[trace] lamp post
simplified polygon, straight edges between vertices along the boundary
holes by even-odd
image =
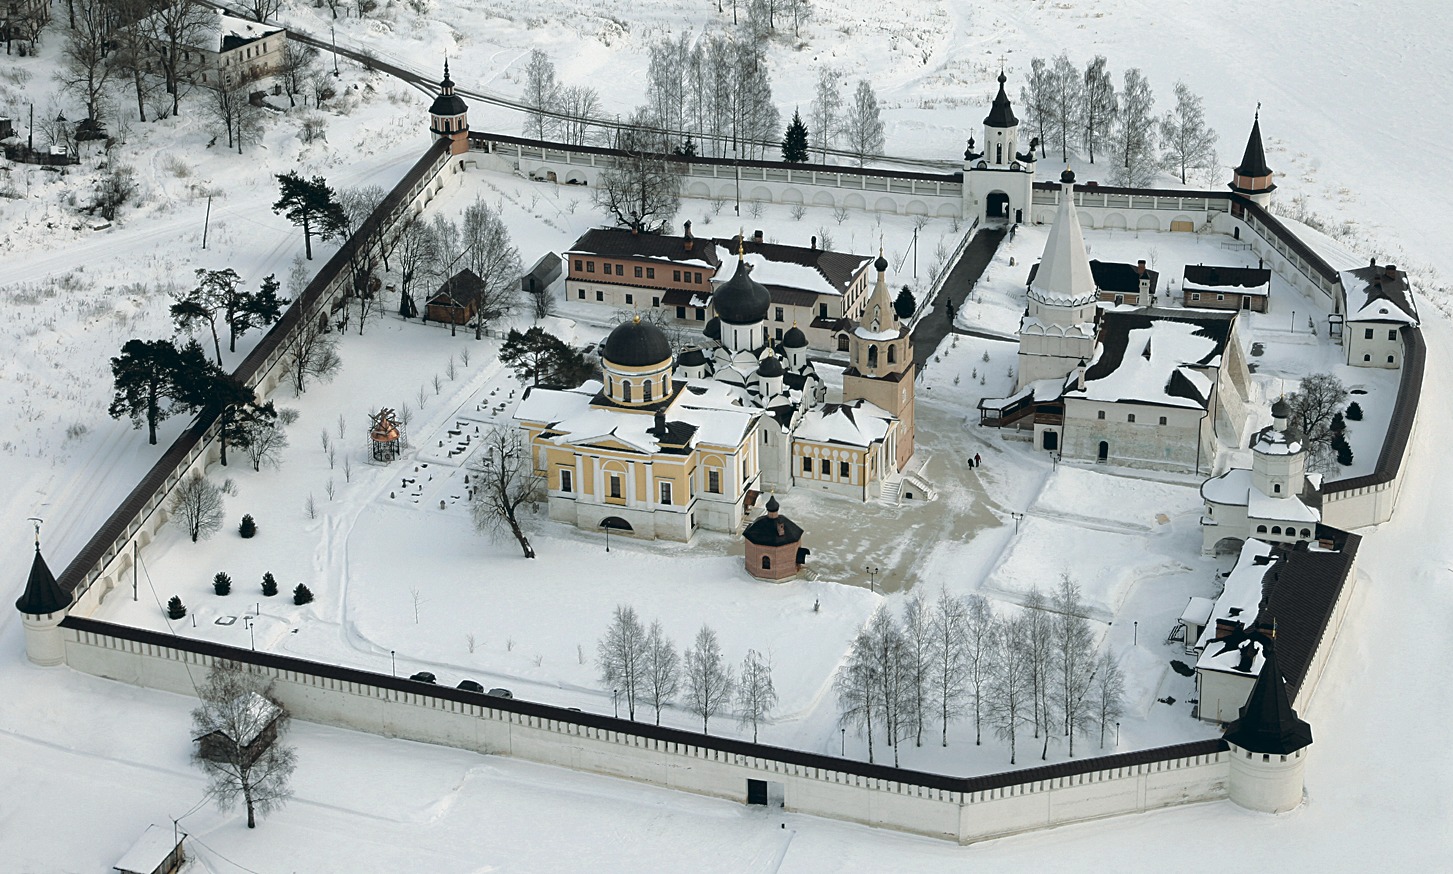
[[[618,688],[613,690],[612,694],[615,716],[615,718],[619,719],[619,694],[620,690]]]
[[[1133,621],[1133,645],[1138,647],[1138,621]]]
[[[1116,728],[1116,749],[1118,749],[1119,744],[1120,724],[1118,720],[1115,724]]]
[[[876,592],[875,583],[876,577],[880,572],[880,568],[873,566],[865,566],[865,573],[869,575],[870,579],[870,591]]]
[[[612,526],[609,524],[608,520],[602,520],[600,526],[605,530],[605,552],[610,553],[609,534]]]
[[[251,649],[255,652],[255,635],[253,623],[253,617],[244,615],[245,626],[249,632]]]
[[[1291,317],[1289,327],[1290,332],[1293,333],[1295,332],[1295,312],[1293,309],[1291,312]]]
[[[1015,531],[1018,535],[1020,528],[1020,522],[1025,514],[1021,512],[1017,512],[1011,511],[1011,515],[1015,523]]]
[[[330,37],[332,45],[332,49],[334,64],[333,74],[336,79],[340,75],[338,66],[336,44],[336,35],[334,26],[330,24]]]
[[[840,729],[841,734],[840,751],[840,757],[845,757],[845,726]]]
[[[390,649],[391,667],[391,674],[396,678],[397,674],[396,667],[395,651]]]

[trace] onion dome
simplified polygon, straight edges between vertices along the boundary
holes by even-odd
[[[22,613],[35,616],[41,616],[61,612],[70,605],[72,598],[59,586],[42,556],[37,542],[34,559],[26,587],[15,603],[17,610]]]
[[[767,288],[750,277],[751,266],[740,259],[733,277],[717,289],[712,296],[712,302],[717,316],[724,322],[735,325],[749,325],[765,320],[771,304],[771,296]]]
[[[1291,417],[1291,409],[1289,404],[1283,399],[1279,398],[1271,407],[1271,414],[1274,419],[1285,419],[1289,420]]]
[[[794,324],[783,336],[781,343],[784,348],[804,348],[808,346],[808,341],[804,333]]]
[[[889,266],[889,262],[884,255],[882,248],[880,246],[880,253],[874,264],[875,269],[881,274],[886,272]]]
[[[721,323],[719,318],[713,316],[706,324],[704,330],[704,335],[710,339],[719,341],[721,337]]]
[[[1061,174],[1060,181],[1063,184],[1073,184],[1076,178],[1075,174],[1071,168],[1067,167]]]
[[[767,356],[760,364],[757,370],[758,375],[765,378],[773,378],[782,377],[785,372],[781,364],[775,356]]]
[[[440,84],[440,90],[430,108],[431,115],[440,116],[453,116],[463,114],[467,111],[467,105],[454,91],[455,84],[450,78],[447,59],[444,68],[444,77]]]
[[[778,513],[780,507],[773,496],[766,504],[767,515],[759,517],[744,529],[743,536],[749,542],[759,546],[774,547],[800,542],[803,534],[802,528],[786,517]]]
[[[671,359],[672,353],[670,342],[662,330],[649,322],[644,322],[637,316],[631,320],[618,325],[606,339],[601,353],[606,362],[622,367],[643,367],[661,364]]]
[[[703,351],[697,347],[692,347],[681,353],[677,360],[678,367],[690,368],[704,366],[709,363]]]
[[[1012,110],[1010,102],[1005,90],[1005,84],[1007,79],[1002,70],[998,77],[999,87],[998,92],[992,104],[990,114],[984,119],[984,124],[990,127],[1005,128],[1017,126],[1018,121]]]

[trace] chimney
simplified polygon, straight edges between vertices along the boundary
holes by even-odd
[[[1136,275],[1144,275],[1146,268],[1146,261],[1143,259],[1139,259],[1135,269]]]
[[[1256,657],[1258,653],[1258,646],[1253,642],[1248,640],[1239,648],[1240,660],[1236,666],[1236,670],[1248,673],[1251,671]]]
[[[654,415],[654,426],[652,430],[655,436],[659,438],[664,438],[667,433],[666,417],[664,409],[658,409]]]
[[[758,244],[762,244],[764,241],[764,234],[762,230],[759,229],[754,231],[753,238],[754,243]]]
[[[694,247],[694,240],[691,229],[691,220],[686,220],[683,225],[684,233],[684,247],[685,251],[692,251]]]
[[[1385,268],[1385,277],[1392,279],[1397,279],[1397,266],[1388,263]]]
[[[816,250],[817,248],[817,236],[813,235],[811,238],[811,249]]]

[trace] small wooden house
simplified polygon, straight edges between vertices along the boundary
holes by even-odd
[[[281,708],[257,692],[250,692],[245,698],[234,703],[235,719],[230,720],[240,736],[234,739],[224,727],[193,738],[199,746],[198,754],[201,759],[218,762],[232,762],[239,752],[243,761],[250,765],[275,741]]]
[[[1229,310],[1243,310],[1265,313],[1268,307],[1271,270],[1264,268],[1211,266],[1206,265],[1186,265],[1184,269],[1182,291],[1182,304],[1189,308]]]
[[[544,293],[561,275],[563,271],[563,260],[553,252],[547,252],[521,277],[521,289],[526,293],[532,295]]]
[[[113,865],[113,870],[119,874],[176,874],[187,861],[183,846],[186,834],[171,826],[151,824],[121,859]]]
[[[425,320],[448,324],[465,325],[476,315],[477,302],[482,299],[485,289],[484,281],[470,269],[465,268],[444,282],[439,289],[427,302],[425,308]]]

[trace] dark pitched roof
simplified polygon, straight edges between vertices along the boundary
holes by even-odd
[[[1311,727],[1298,717],[1290,702],[1285,683],[1278,668],[1276,638],[1262,636],[1260,642],[1265,651],[1265,661],[1250,697],[1241,709],[1239,718],[1231,723],[1223,737],[1227,742],[1254,753],[1287,755],[1312,744]]]
[[[1235,169],[1235,173],[1240,176],[1251,177],[1262,177],[1271,175],[1271,170],[1266,166],[1261,134],[1259,127],[1259,111],[1251,131],[1241,162]]]
[[[1103,292],[1134,294],[1139,292],[1139,275],[1136,270],[1137,265],[1126,262],[1103,262],[1093,258],[1089,263],[1096,287]],[[1150,291],[1153,295],[1158,287],[1158,272],[1147,268],[1145,272],[1150,278]],[[1030,269],[1026,284],[1032,284],[1039,270],[1040,263],[1036,263]]]
[[[486,285],[482,279],[469,268],[465,268],[443,282],[435,296],[446,296],[458,301],[464,301],[483,298],[487,289]]]
[[[31,615],[44,615],[60,612],[70,605],[71,597],[59,586],[43,558],[37,545],[26,588],[15,603],[19,612]]]
[[[1155,322],[1172,321],[1196,325],[1195,335],[1211,339],[1215,345],[1198,361],[1181,362],[1179,366],[1208,366],[1224,353],[1235,317],[1234,313],[1214,313],[1146,308],[1133,310],[1108,310],[1102,314],[1099,342],[1103,350],[1086,372],[1086,381],[1102,379],[1114,373],[1123,364],[1132,331],[1151,327]],[[1204,405],[1206,400],[1178,370],[1171,370],[1165,390],[1168,395],[1188,398]],[[1138,347],[1134,354],[1141,354]]]
[[[685,249],[686,237],[634,232],[628,229],[616,228],[596,228],[586,231],[565,254],[590,254],[609,257],[659,259],[674,261],[702,261],[715,268],[720,264],[715,249],[711,242],[696,239],[691,250]]]
[[[992,127],[1003,128],[1011,127],[1018,124],[1005,89],[1007,78],[1002,71],[998,77],[999,87],[998,92],[993,102],[989,115],[984,119],[984,124]]]
[[[1255,288],[1267,285],[1270,281],[1271,273],[1270,269],[1245,267],[1232,267],[1205,265],[1186,265],[1184,269],[1184,283],[1210,288],[1229,287]]]
[[[773,547],[800,542],[804,531],[798,525],[779,513],[774,519],[769,515],[762,515],[743,530],[744,539],[756,545]],[[775,509],[769,500],[768,511]]]
[[[1280,667],[1290,694],[1294,697],[1298,694],[1317,650],[1322,643],[1332,616],[1332,612],[1352,570],[1361,541],[1357,535],[1318,526],[1318,537],[1336,532],[1332,542],[1342,539],[1340,550],[1333,552],[1307,549],[1305,545],[1299,547],[1279,546],[1274,553],[1276,557],[1263,580],[1263,601],[1258,619],[1260,625],[1275,625],[1277,645],[1280,652]]]

